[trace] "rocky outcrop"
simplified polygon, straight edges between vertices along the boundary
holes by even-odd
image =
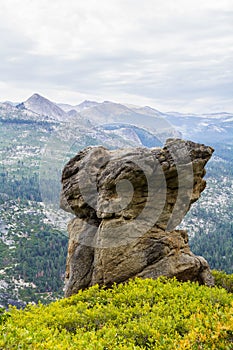
[[[205,174],[205,165],[213,153],[213,148],[203,145],[178,139],[169,139],[163,148],[145,149],[147,148],[125,149],[110,151],[102,147],[89,147],[80,152],[68,162],[63,171],[62,180],[61,207],[65,210],[73,213],[76,217],[68,224],[69,242],[67,262],[65,295],[69,296],[96,283],[107,286],[127,280],[132,277],[155,278],[162,275],[170,277],[176,276],[180,280],[186,280],[197,281],[201,284],[213,285],[213,281],[208,264],[204,258],[196,256],[190,251],[187,232],[183,230],[175,230],[176,226],[180,223],[192,204],[198,199],[206,184],[203,178]]]

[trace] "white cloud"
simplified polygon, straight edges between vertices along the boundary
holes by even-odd
[[[230,96],[233,82],[233,64],[232,59],[233,49],[233,4],[231,0],[208,0],[204,2],[200,0],[166,0],[162,2],[158,0],[107,0],[87,0],[83,2],[58,0],[50,2],[43,0],[3,0],[0,28],[0,75],[2,83],[0,87],[0,100],[9,99],[19,99],[25,93],[39,91],[44,94],[49,93],[48,97],[57,100],[64,97],[69,102],[78,103],[77,98],[95,98],[99,100],[109,99],[132,103],[150,104],[163,110],[174,109],[197,111],[202,111],[223,109],[233,111],[233,101]]]

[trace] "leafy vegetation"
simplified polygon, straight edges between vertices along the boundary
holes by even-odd
[[[28,306],[24,311],[13,308],[5,315],[0,328],[2,335],[0,342],[0,348],[7,349],[77,349],[93,350],[122,349],[206,349],[232,349],[233,331],[233,295],[222,288],[211,288],[188,282],[182,283],[175,280],[168,280],[161,278],[157,280],[144,280],[140,279],[132,280],[125,284],[116,285],[110,290],[101,289],[96,285],[69,298],[54,302],[46,306],[40,304],[36,306]]]
[[[233,293],[233,274],[227,274],[223,271],[221,271],[213,270],[212,273],[214,277],[215,281],[215,285],[221,287],[225,288],[227,291]]]

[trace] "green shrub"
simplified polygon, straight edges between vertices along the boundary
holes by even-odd
[[[5,323],[5,322],[10,315],[8,312],[6,312],[4,308],[0,308],[0,325],[4,323]]]
[[[168,280],[161,278],[157,280],[146,280],[138,279],[132,280],[125,284],[116,285],[111,289],[105,289],[94,286],[71,297],[54,302],[48,305],[30,305],[24,310],[18,310],[13,307],[10,311],[10,315],[0,327],[2,338],[0,342],[0,349],[12,350],[17,349],[37,349],[56,350],[60,349],[111,350],[123,349],[127,350],[148,349],[223,349],[228,350],[232,349],[233,331],[233,295],[222,288],[210,288],[189,282],[181,283],[174,279]]]
[[[233,274],[227,274],[223,271],[221,271],[213,270],[212,273],[214,277],[215,281],[215,285],[221,287],[225,288],[227,291],[233,293]]]

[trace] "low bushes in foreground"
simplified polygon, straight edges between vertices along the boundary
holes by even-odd
[[[69,298],[59,300],[48,305],[30,305],[24,310],[10,309],[9,316],[5,317],[0,327],[1,336],[0,349],[44,349],[48,350],[69,349],[101,350],[134,349],[205,349],[228,350],[233,349],[233,295],[222,288],[210,288],[189,282],[181,283],[174,279],[160,278],[156,280],[148,279],[144,280],[138,279],[132,280],[125,284],[116,285],[111,289],[105,289],[94,286]]]
[[[227,291],[233,293],[233,274],[227,274],[223,271],[221,271],[213,270],[212,273],[214,277],[216,286],[225,288]]]

